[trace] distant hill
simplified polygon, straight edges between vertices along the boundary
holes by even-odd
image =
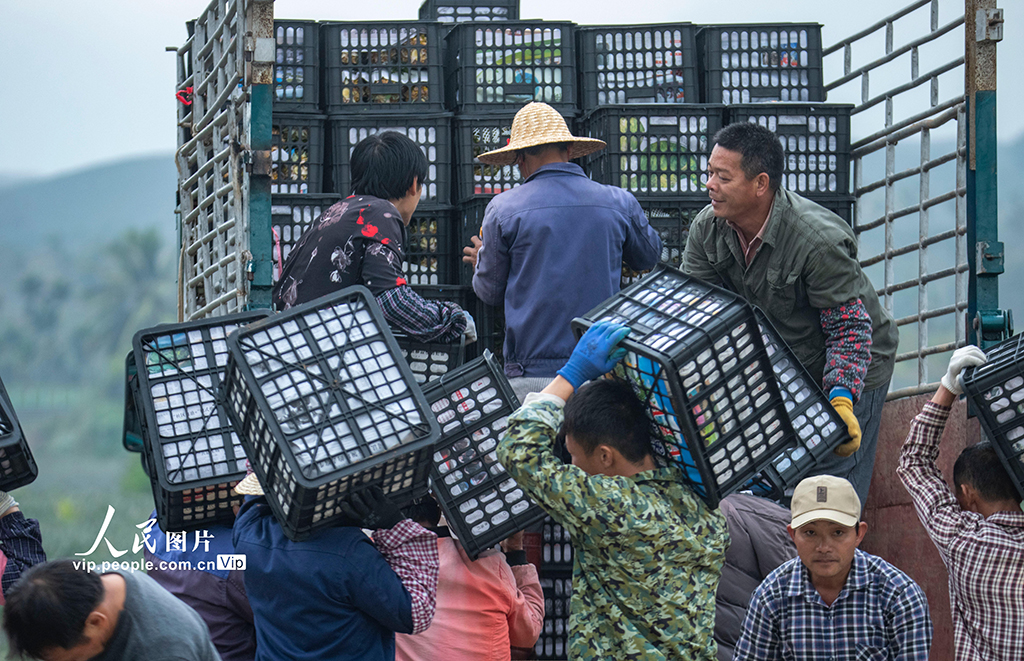
[[[172,245],[175,241],[175,193],[178,178],[171,153],[115,162],[50,178],[11,182],[0,187],[0,234],[3,238],[4,247],[16,250],[34,247],[49,236],[60,236],[66,245],[83,247],[106,242],[130,228],[144,229],[157,228],[166,243]]]

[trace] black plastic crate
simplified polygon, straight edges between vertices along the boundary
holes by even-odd
[[[683,469],[683,480],[713,508],[728,494],[743,487],[776,456],[798,443],[752,308],[737,295],[688,276],[670,267],[660,266],[647,277],[624,290],[572,324],[578,335],[597,321],[608,319],[631,327],[631,336],[622,342],[628,354],[616,368],[616,376],[632,384],[643,401],[654,424],[654,448],[661,458],[674,462]]]
[[[568,659],[569,616],[572,592],[572,575],[565,572],[551,573],[541,572],[540,583],[545,599],[545,612],[542,632],[535,645],[536,660]]]
[[[576,30],[580,61],[581,103],[584,112],[609,104],[650,103],[699,103],[695,27],[688,22],[628,26],[620,25],[578,26]]]
[[[0,381],[0,491],[10,491],[33,482],[39,473],[37,467],[10,400],[2,381]]]
[[[125,391],[123,425],[122,442],[124,448],[131,452],[143,453],[144,443],[141,416],[136,401],[138,394],[138,372],[133,350],[126,355],[125,366]]]
[[[499,438],[507,428],[507,417],[519,408],[519,402],[500,367],[488,352],[441,379],[428,383],[423,390],[442,432],[434,447],[432,477],[434,493],[450,525],[471,559],[514,533],[542,520],[546,514],[526,494],[498,461],[496,451]]]
[[[573,564],[573,549],[569,533],[562,525],[547,515],[544,520],[542,536],[542,561],[541,570],[545,572],[554,571],[571,571]]]
[[[184,530],[200,528],[218,522],[230,525],[234,518],[232,506],[241,504],[242,497],[231,493],[232,487],[245,476],[245,452],[218,396],[228,359],[227,335],[239,327],[267,316],[269,311],[264,310],[210,318],[189,323],[164,325],[138,331],[133,338],[134,363],[138,368],[134,394],[159,524],[163,530]]]
[[[812,23],[780,23],[776,24],[740,24],[703,27],[697,34],[697,44],[703,101],[709,103],[825,102],[822,69],[821,25]]]
[[[408,283],[414,285],[433,285],[450,284],[456,277],[457,262],[461,260],[461,247],[457,251],[453,245],[453,211],[450,207],[432,208],[422,205],[416,211],[406,231],[405,252],[405,272]]]
[[[608,147],[583,158],[583,167],[591,178],[601,183],[618,186],[639,196],[673,199],[685,198],[707,200],[706,185],[708,160],[713,145],[712,137],[723,126],[724,106],[636,104],[601,107],[583,118],[581,125],[583,135],[605,141]]]
[[[826,195],[844,195],[849,193],[851,143],[850,124],[852,105],[825,104],[753,104],[730,106],[727,111],[730,122],[748,121],[767,127],[777,135],[784,149],[786,158],[782,184],[784,188],[805,196]]]
[[[1020,405],[1024,397],[1024,335],[1017,335],[986,351],[988,360],[984,365],[966,369],[960,377],[964,392],[976,411],[982,426],[1022,498],[1024,498],[1024,405]]]
[[[452,24],[473,21],[500,21],[519,20],[519,0],[425,0],[419,9],[419,19],[423,21],[435,21],[445,24]]]
[[[662,241],[662,250],[658,263],[680,268],[690,226],[694,218],[707,204],[707,200],[683,200],[676,202],[640,199],[640,203],[651,225],[658,233]],[[623,263],[622,286],[625,287],[641,279],[647,272],[636,272]]]
[[[318,115],[309,115],[274,112],[272,120],[271,180],[271,194],[320,194],[323,190],[324,154],[324,131],[325,117]]]
[[[793,488],[839,445],[850,440],[847,427],[833,407],[825,394],[782,339],[772,324],[760,309],[754,308],[761,332],[797,441],[796,447],[788,449],[772,460],[762,473],[762,485],[755,485],[754,493],[779,498]]]
[[[394,334],[398,345],[403,356],[407,361],[416,381],[422,386],[428,382],[442,377],[463,364],[465,355],[465,347],[463,342],[447,343],[435,342],[425,343],[396,330]]]
[[[446,36],[446,88],[447,108],[462,113],[501,112],[514,111],[531,101],[543,101],[562,113],[575,113],[577,109],[574,25],[568,22],[516,21],[493,24],[467,23],[458,25]]]
[[[320,76],[319,67],[319,29],[316,21],[301,21],[275,20],[276,49],[274,73],[274,96],[273,107],[275,111],[296,112],[318,112]]]
[[[277,282],[280,276],[280,271],[289,256],[291,251],[316,220],[328,209],[342,198],[339,194],[326,194],[322,195],[273,195],[271,201],[271,216],[274,266],[273,273],[273,281]]]
[[[332,116],[329,121],[332,147],[330,158],[333,190],[345,196],[351,194],[351,153],[358,142],[371,135],[386,131],[394,131],[405,135],[418,145],[428,160],[428,172],[422,184],[421,204],[447,205],[451,200],[452,172],[451,113],[397,116],[390,115],[378,116]]]
[[[325,80],[325,107],[329,113],[399,113],[442,112],[444,108],[442,42],[441,24],[433,22],[409,21],[377,21],[373,22],[325,22],[321,24],[322,51]]]
[[[377,484],[401,506],[427,493],[431,452],[439,430],[420,389],[370,291],[358,285],[293,308],[234,332],[228,339],[230,352],[224,389],[228,412],[275,516],[288,537],[298,542],[317,530],[334,525],[341,512],[340,504],[347,495]]]

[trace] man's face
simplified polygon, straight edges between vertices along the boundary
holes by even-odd
[[[831,579],[845,579],[852,565],[855,550],[864,536],[867,525],[862,522],[855,526],[844,526],[828,520],[817,520],[795,529],[790,528],[790,532],[802,562],[809,571],[813,585]]]
[[[748,179],[741,166],[742,154],[716,145],[713,149],[709,160],[707,188],[715,217],[738,218],[757,206],[757,179]]]
[[[604,469],[599,460],[597,451],[588,456],[582,446],[576,442],[572,435],[567,434],[565,438],[566,448],[570,454],[572,459],[572,464],[582,469],[589,475],[596,475],[605,474]]]

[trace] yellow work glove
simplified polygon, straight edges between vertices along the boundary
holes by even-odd
[[[851,440],[836,447],[834,453],[843,457],[849,457],[859,449],[862,435],[859,423],[853,411],[853,404],[850,398],[843,396],[835,396],[830,401],[836,411],[846,424],[851,438]]]

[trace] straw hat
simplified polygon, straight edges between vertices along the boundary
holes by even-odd
[[[237,483],[233,490],[240,495],[249,495],[260,496],[264,495],[263,489],[257,477],[251,468],[247,460],[247,473],[245,477]]]
[[[518,111],[513,121],[509,143],[506,147],[478,155],[480,162],[495,165],[511,165],[515,163],[517,151],[536,146],[559,143],[569,143],[569,158],[573,160],[604,148],[607,143],[596,139],[572,136],[563,117],[549,105],[541,102],[531,102]]]

